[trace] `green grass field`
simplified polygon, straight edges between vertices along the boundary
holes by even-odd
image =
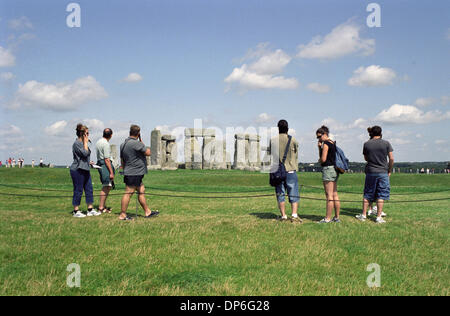
[[[325,202],[303,199],[300,204],[300,214],[305,224],[276,221],[278,213],[275,196],[254,198],[214,199],[207,196],[263,195],[273,193],[268,184],[268,175],[235,171],[195,171],[181,170],[170,172],[151,171],[145,178],[148,193],[205,197],[199,199],[156,196],[147,197],[151,208],[160,210],[161,216],[149,220],[139,217],[134,222],[120,222],[117,218],[121,196],[111,196],[108,204],[113,207],[113,214],[93,218],[75,219],[71,217],[71,179],[67,169],[9,169],[1,168],[0,173],[0,295],[277,295],[449,295],[450,275],[449,271],[450,237],[449,220],[450,200],[412,203],[397,203],[393,202],[450,198],[450,175],[393,175],[391,181],[393,194],[391,202],[386,205],[387,224],[378,225],[371,221],[362,223],[353,218],[361,209],[361,202],[342,203],[342,224],[316,224],[325,215]],[[363,192],[364,174],[346,174],[340,178],[339,189],[348,192]],[[70,288],[66,285],[67,265],[77,263],[81,268],[81,288]],[[365,270],[370,263],[377,263],[381,268],[381,288],[369,288],[365,282],[371,272]],[[321,188],[321,174],[299,173],[300,184]],[[322,189],[301,188],[302,197],[324,198]],[[341,200],[360,201],[361,194],[342,193]],[[4,184],[26,188],[65,190],[70,192],[37,191],[1,186]],[[7,193],[62,197],[58,198],[43,198],[1,195]],[[115,195],[123,192],[123,178],[117,176]],[[95,193],[99,193],[98,174],[92,171]],[[130,215],[135,214],[135,197],[128,210]],[[197,192],[251,192],[242,194],[202,193]]]

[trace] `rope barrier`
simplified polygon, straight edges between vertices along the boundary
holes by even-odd
[[[255,195],[233,196],[197,196],[175,195],[162,194],[152,193],[143,193],[135,192],[129,193],[123,192],[125,193],[109,194],[109,196],[122,196],[126,194],[134,195],[133,194],[141,195],[165,197],[178,198],[201,199],[233,199],[254,198],[273,197],[273,194]],[[323,201],[331,202],[352,203],[361,203],[361,200],[356,201],[344,200],[328,200],[324,199],[305,196],[295,196],[286,194],[285,196],[292,198],[298,198],[306,200]],[[0,192],[0,196],[30,197],[37,198],[73,198],[73,196],[53,196],[31,195],[27,194],[7,193]],[[422,200],[414,200],[392,201],[384,201],[391,204],[394,203],[414,203],[433,202],[437,201],[450,200],[450,196],[449,198],[428,199]],[[100,195],[94,195],[94,197],[100,197]]]
[[[273,188],[266,188],[258,190],[238,191],[186,191],[174,189],[170,189],[154,187],[147,187],[148,189],[153,190],[172,192],[187,193],[212,194],[232,194],[253,193],[260,192],[273,191]],[[0,184],[0,186],[13,188],[25,190],[31,190],[43,192],[73,192],[73,190],[50,189],[34,188],[29,188],[21,186],[10,185],[6,184]],[[404,196],[411,195],[432,194],[439,193],[450,192],[450,189],[446,189],[444,190],[423,192],[405,193],[391,193],[390,196]],[[323,187],[319,187],[311,186],[300,184],[300,191],[302,187],[324,191]],[[338,193],[347,194],[351,194],[362,195],[362,192],[357,192],[345,191],[339,190]],[[116,189],[125,189],[125,187],[119,187]]]

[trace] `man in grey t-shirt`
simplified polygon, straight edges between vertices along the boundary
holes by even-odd
[[[137,191],[139,195],[139,201],[145,212],[145,218],[149,218],[160,214],[156,211],[152,212],[148,206],[145,197],[145,187],[142,181],[146,173],[147,175],[147,168],[146,157],[151,155],[151,151],[142,143],[140,132],[140,127],[136,125],[131,125],[130,130],[130,136],[120,147],[120,156],[124,174],[124,181],[126,185],[125,193],[122,199],[121,206],[121,213],[119,217],[120,220],[130,220],[131,218],[127,216],[127,209],[132,195]]]

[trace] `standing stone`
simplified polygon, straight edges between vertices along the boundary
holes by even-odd
[[[249,141],[248,146],[248,166],[251,171],[259,171],[260,169],[260,154],[259,149],[260,151],[259,140],[259,136],[257,135],[249,135],[248,140]]]
[[[245,136],[244,134],[236,134],[235,137],[235,144],[234,163],[233,168],[239,170],[244,170],[246,165],[246,161],[245,152],[246,151]]]
[[[199,142],[196,138],[199,137],[199,138],[203,137],[203,129],[185,128],[185,155],[186,169],[196,169],[194,170],[202,169],[203,160],[202,149]]]
[[[151,163],[152,169],[160,169],[162,164],[162,153],[163,149],[161,135],[161,131],[156,129],[154,129],[151,133]]]
[[[120,157],[118,156],[118,152],[117,145],[111,145],[111,153],[112,163],[115,169],[118,170],[118,167],[119,169],[121,163],[120,162]]]
[[[176,163],[177,155],[177,150],[176,139],[174,136],[170,135],[163,135],[162,138],[163,149],[162,154],[162,167],[161,165],[162,170],[175,170],[178,168],[178,164]]]
[[[213,168],[214,156],[215,134],[215,130],[211,129],[204,129],[202,134],[203,136],[202,160],[203,166],[201,167],[205,170],[209,170]]]

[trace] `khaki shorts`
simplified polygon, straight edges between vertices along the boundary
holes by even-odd
[[[325,182],[337,182],[339,175],[335,169],[335,167],[333,166],[327,166],[322,168],[322,180]]]

